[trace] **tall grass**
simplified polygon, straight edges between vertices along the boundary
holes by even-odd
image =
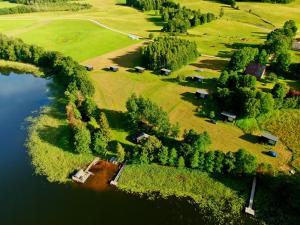
[[[258,118],[258,121],[261,127],[269,131],[278,136],[283,143],[293,152],[293,157],[294,161],[293,164],[300,170],[300,161],[299,157],[300,151],[300,110],[293,109],[295,110],[284,110],[276,111],[270,114]]]
[[[144,193],[149,194],[158,192],[163,197],[173,196],[182,197],[187,197],[193,199],[203,213],[207,220],[211,220],[215,224],[223,224],[238,218],[244,203],[244,199],[239,196],[237,192],[210,177],[205,173],[196,170],[180,169],[155,165],[128,165],[125,169],[119,181],[119,188],[126,191],[143,194]]]

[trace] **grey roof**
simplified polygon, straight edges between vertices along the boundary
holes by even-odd
[[[167,72],[171,72],[171,70],[164,68],[162,68],[161,71]]]
[[[204,77],[202,76],[197,75],[193,77],[199,79],[204,79]]]
[[[207,91],[202,89],[199,89],[195,92],[201,94],[208,95],[208,92]]]
[[[145,70],[145,68],[138,66],[136,66],[135,69],[141,70]]]
[[[270,140],[277,141],[278,141],[278,137],[275,136],[267,132],[263,132],[261,136]]]
[[[229,112],[221,112],[221,115],[228,117],[230,117],[234,119],[236,119],[236,115]]]
[[[108,68],[116,68],[117,69],[119,67],[115,66],[111,66]]]

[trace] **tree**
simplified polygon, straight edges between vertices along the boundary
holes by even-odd
[[[280,74],[285,75],[285,73],[289,72],[289,68],[291,64],[291,54],[287,52],[285,53],[280,53],[277,58],[275,64],[274,62],[275,70]]]
[[[198,168],[199,166],[199,151],[195,151],[190,160],[190,164],[191,168]]]
[[[169,163],[170,166],[175,166],[177,161],[178,156],[177,152],[175,148],[172,148],[170,152]]]
[[[125,158],[125,151],[123,147],[120,143],[117,143],[116,149],[117,153],[117,156],[118,162],[123,162]]]
[[[91,153],[90,147],[91,141],[91,136],[90,132],[86,127],[84,124],[79,124],[79,125],[73,128],[74,135],[73,139],[74,137],[73,145],[74,143],[74,151],[81,154],[84,153]]]
[[[169,151],[167,147],[163,146],[159,151],[158,155],[158,159],[159,161],[162,165],[166,165],[168,163],[169,157]]]
[[[215,117],[215,112],[214,111],[210,111],[209,117],[211,118],[209,119],[214,119]]]
[[[224,160],[224,167],[226,172],[229,173],[230,173],[235,170],[236,159],[235,155],[231,152],[227,152],[229,153],[226,153]]]
[[[257,48],[245,47],[241,49],[234,52],[229,63],[229,66],[232,70],[237,71],[244,70],[250,63],[254,61],[257,56],[259,52]]]
[[[256,157],[250,154],[245,150],[243,149],[239,149],[235,154],[236,159],[235,168],[236,166],[235,171],[237,173],[249,174],[253,174],[257,168],[257,161]]]
[[[177,163],[178,168],[184,168],[185,166],[185,161],[183,157],[181,155],[178,159],[178,165]]]
[[[208,152],[207,151],[205,158],[205,169],[208,173],[212,173],[214,171],[214,167],[215,161],[214,163],[215,157],[215,153],[212,151]]]
[[[224,15],[224,10],[223,6],[220,10],[219,16],[221,19]]]
[[[258,60],[258,63],[262,65],[266,65],[268,62],[269,56],[266,50],[264,49],[262,49],[259,54],[258,57],[257,62]]]
[[[98,131],[95,132],[93,136],[93,148],[94,152],[102,156],[106,156],[107,152],[108,141],[106,137],[104,136],[102,132],[98,130]]]
[[[101,112],[99,118],[99,127],[100,127],[99,129],[102,135],[106,140],[108,143],[111,139],[111,131],[108,121],[104,112]]]
[[[290,21],[286,21],[283,27],[284,31],[286,35],[292,37],[296,36],[297,32],[298,29],[294,20],[288,20]]]
[[[271,92],[274,98],[283,99],[286,95],[288,93],[288,89],[286,85],[283,83],[276,83],[273,88]]]
[[[219,151],[215,151],[215,159],[214,172],[218,173],[222,173],[223,172],[224,162],[225,154],[223,152]]]
[[[260,112],[262,113],[266,113],[271,112],[274,108],[274,100],[272,94],[263,92],[259,91],[261,92],[257,92],[257,96],[260,102]]]
[[[141,148],[142,152],[147,153],[147,155],[150,163],[151,162],[155,160],[159,160],[158,158],[158,154],[161,148],[163,147],[161,141],[159,139],[154,136],[149,136],[149,138],[148,138],[142,143]]]

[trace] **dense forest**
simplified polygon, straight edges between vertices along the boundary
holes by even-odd
[[[184,65],[185,65],[194,60],[199,56],[196,43],[190,41],[168,36],[159,37],[155,38],[153,42],[142,48],[142,55],[145,66],[150,69],[157,71],[163,68],[172,69],[170,70],[175,70],[179,68]]]
[[[256,90],[256,76],[244,74],[246,67],[251,63],[253,63],[264,66],[268,66],[268,70],[272,72],[266,77],[273,82],[277,81],[277,76],[280,76],[295,79],[299,79],[299,64],[291,64],[291,57],[289,50],[291,49],[292,41],[297,31],[297,28],[294,21],[287,21],[282,28],[274,30],[267,35],[267,39],[263,45],[258,48],[249,47],[245,47],[234,52],[231,58],[228,68],[221,73],[218,82],[218,89],[215,96],[222,109],[233,111],[240,116],[254,118],[262,114],[267,113],[275,109],[288,108],[300,108],[300,97],[298,93],[292,89],[288,88],[285,84],[276,82],[271,92],[260,91]]]
[[[173,2],[168,0],[158,0],[154,1],[146,0],[127,0],[126,3],[128,5],[144,11],[153,10],[159,10],[162,20],[165,22],[162,31],[166,32],[177,33],[186,33],[189,28],[208,23],[216,19],[216,16],[212,13],[203,13],[199,10],[194,10],[183,7],[178,3]]]

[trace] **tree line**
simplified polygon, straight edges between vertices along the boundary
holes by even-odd
[[[198,52],[196,43],[186,40],[181,39],[174,37],[162,36],[164,37],[159,37],[155,38],[153,42],[152,42],[146,46],[142,47],[141,53],[142,55],[143,61],[146,67],[153,70],[157,71],[163,68],[172,69],[170,70],[175,70],[179,68],[184,65],[185,65],[194,60],[199,56],[199,52]]]
[[[270,76],[274,82],[277,78],[275,72],[285,77],[294,78],[298,79],[299,71],[293,71],[299,64],[291,65],[291,57],[289,51],[291,48],[292,42],[297,32],[297,28],[294,21],[290,20],[285,23],[283,28],[277,29],[268,34],[265,44],[260,46],[257,48],[249,47],[245,47],[234,52],[232,56],[227,69],[222,72],[218,80],[218,87],[215,96],[219,104],[223,110],[230,110],[243,117],[255,118],[261,114],[267,113],[275,109],[288,108],[300,108],[300,98],[297,91],[290,89],[283,83],[276,83],[271,91],[271,92],[260,91],[256,90],[256,77],[251,75],[245,75],[243,74],[246,68],[250,63],[254,63],[265,66],[269,66],[270,71],[273,71]]]
[[[67,119],[72,130],[72,139],[70,140],[73,144],[74,152],[79,153],[90,153],[92,152],[105,155],[107,145],[110,140],[110,129],[104,113],[100,111],[93,99],[95,89],[88,76],[86,69],[70,57],[63,56],[61,53],[53,51],[47,51],[40,47],[33,45],[26,44],[19,39],[13,39],[1,34],[0,37],[0,58],[5,60],[14,61],[32,64],[41,68],[47,71],[47,76],[51,76],[64,89],[66,110]]]
[[[0,11],[0,15],[15,14],[20,14],[36,12],[57,11],[77,11],[91,8],[93,6],[87,3],[70,2],[70,0],[40,0],[36,1],[22,0],[19,0],[15,1],[10,1],[14,3],[23,4],[13,7],[5,8],[1,8]]]
[[[160,14],[163,21],[165,22],[162,31],[166,32],[177,33],[186,33],[189,28],[204,24],[212,21],[218,18],[212,13],[203,13],[199,10],[194,10],[183,7],[178,3],[174,3],[173,1],[167,0],[126,0],[126,4],[129,6],[134,7],[140,10],[145,11],[154,10],[158,10]]]

